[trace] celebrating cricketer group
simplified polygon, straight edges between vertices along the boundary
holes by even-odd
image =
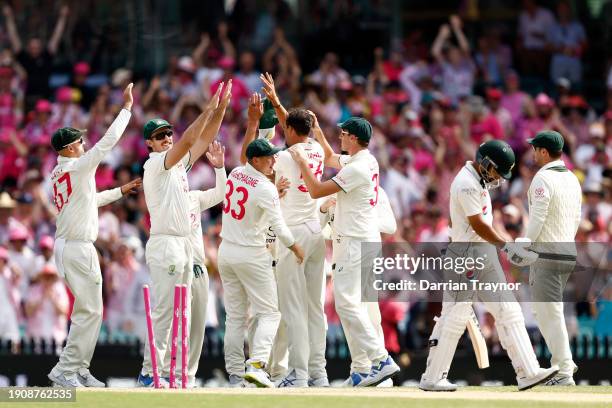
[[[341,153],[334,152],[313,112],[300,108],[286,110],[277,96],[273,78],[268,73],[262,76],[264,100],[257,92],[249,99],[246,131],[241,152],[242,165],[225,173],[225,147],[215,140],[232,96],[232,82],[222,83],[197,117],[175,143],[173,125],[161,118],[147,121],[142,132],[150,153],[142,177],[114,190],[97,192],[94,178],[97,167],[121,137],[131,119],[132,83],[124,91],[124,106],[102,139],[85,152],[85,131],[64,127],[54,132],[51,143],[59,158],[51,177],[58,216],[54,255],[61,275],[75,297],[67,343],[48,378],[59,387],[105,387],[88,371],[102,322],[102,274],[94,245],[98,232],[98,208],[142,186],[151,221],[150,236],[146,246],[146,261],[151,276],[152,314],[152,341],[145,343],[144,360],[136,383],[143,387],[170,387],[172,330],[174,285],[187,285],[189,295],[186,306],[189,349],[184,387],[193,386],[203,345],[208,289],[208,281],[202,237],[201,212],[223,202],[222,225],[218,261],[226,312],[224,355],[230,387],[329,387],[325,361],[326,321],[323,308],[325,284],[325,228],[330,225],[333,249],[332,266],[335,307],[340,318],[351,355],[351,366],[345,387],[392,386],[392,378],[401,370],[385,348],[378,303],[362,301],[361,276],[365,261],[381,251],[381,232],[394,232],[396,222],[384,190],[379,186],[379,164],[368,148],[373,133],[371,124],[365,118],[353,117],[339,124]],[[505,281],[497,253],[499,247],[517,266],[529,266],[534,314],[552,355],[550,368],[540,367],[527,334],[521,308],[514,296],[475,290],[470,294],[445,291],[441,315],[437,317],[429,342],[429,357],[418,387],[427,391],[453,391],[458,388],[447,379],[457,344],[473,316],[472,301],[482,301],[494,318],[500,341],[514,367],[519,391],[538,385],[574,385],[573,375],[577,368],[572,359],[560,295],[576,263],[575,249],[561,251],[555,243],[573,243],[580,219],[581,195],[579,182],[560,159],[564,138],[556,131],[543,131],[530,141],[539,170],[529,187],[529,221],[525,236],[514,242],[493,227],[493,212],[489,191],[511,177],[516,158],[509,144],[491,139],[479,147],[474,161],[468,161],[455,177],[450,190],[451,241],[446,256],[459,256],[464,249],[476,244],[488,257],[480,279]],[[216,187],[206,191],[191,191],[187,179],[188,170],[204,153],[216,172]],[[272,145],[268,139],[277,123],[282,127],[287,150]],[[338,169],[333,178],[322,180],[325,167]],[[249,356],[245,358],[245,336],[247,332]]]

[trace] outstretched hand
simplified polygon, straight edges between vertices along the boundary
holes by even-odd
[[[263,114],[264,110],[263,108],[263,104],[261,100],[261,96],[257,93],[253,93],[249,99],[248,105],[247,116],[249,122],[253,122],[258,123]]]
[[[133,96],[132,91],[134,83],[129,83],[125,89],[123,93],[124,103],[123,108],[127,110],[131,110],[133,103]]]
[[[226,109],[231,99],[232,83],[232,79],[230,79],[226,85],[223,91],[219,105],[222,109]]]
[[[142,187],[142,180],[141,178],[137,178],[125,184],[120,187],[122,195],[131,194],[137,194],[138,192]]]
[[[265,86],[262,87],[262,91],[270,101],[273,106],[277,106],[281,103],[276,93],[274,82],[272,75],[266,72],[265,74],[260,74],[260,78]]]
[[[210,146],[208,152],[206,152],[206,156],[210,163],[216,168],[223,168],[224,166],[225,147],[221,145],[218,141],[214,141]]]

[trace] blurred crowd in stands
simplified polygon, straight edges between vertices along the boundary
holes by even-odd
[[[128,82],[135,81],[133,117],[121,141],[99,167],[96,177],[98,191],[119,186],[142,174],[142,166],[148,155],[141,128],[149,118],[168,118],[179,135],[193,121],[220,82],[233,78],[232,100],[217,139],[226,146],[226,170],[237,166],[246,122],[246,102],[251,93],[261,91],[260,72],[271,72],[285,107],[303,106],[315,112],[327,137],[338,148],[336,124],[353,115],[364,116],[375,126],[371,147],[381,166],[381,183],[389,197],[399,225],[396,234],[383,236],[386,242],[443,242],[448,240],[448,193],[451,180],[467,159],[471,160],[479,143],[491,138],[507,140],[514,149],[518,160],[512,180],[493,192],[495,225],[513,237],[520,236],[528,218],[526,190],[537,169],[525,140],[543,129],[555,129],[565,137],[564,162],[580,179],[584,194],[582,217],[576,241],[604,243],[603,261],[609,269],[612,220],[612,70],[600,79],[603,105],[595,108],[582,92],[584,53],[589,46],[584,26],[573,17],[569,3],[558,2],[556,9],[548,9],[524,0],[514,27],[516,42],[510,44],[495,26],[468,37],[467,22],[454,14],[440,26],[434,39],[412,31],[400,40],[378,46],[364,59],[369,62],[368,72],[350,67],[334,52],[321,52],[314,70],[302,69],[316,62],[302,59],[295,41],[291,41],[273,15],[257,20],[251,41],[236,32],[240,28],[221,21],[207,27],[196,44],[183,44],[192,51],[170,56],[163,72],[145,77],[124,66],[107,72],[97,68],[67,27],[73,15],[67,6],[56,9],[56,21],[47,27],[44,21],[23,20],[10,6],[4,6],[0,42],[0,318],[0,338],[16,340],[23,336],[64,341],[72,300],[55,268],[53,254],[55,208],[48,176],[57,161],[49,137],[60,126],[87,128],[87,144],[91,148],[106,130],[121,106],[121,92]],[[145,336],[141,287],[149,278],[143,255],[148,233],[146,204],[142,192],[100,209],[100,231],[97,243],[102,266],[105,304],[103,338],[121,339]],[[439,306],[421,302],[397,303],[386,301],[381,307],[389,351],[424,348]],[[219,338],[224,319],[220,281],[216,267],[220,225],[219,206],[203,214],[204,242],[211,281],[207,325],[209,339]],[[593,293],[583,305],[569,303],[566,312],[572,335],[588,330],[597,335],[612,335],[612,292]],[[215,173],[204,159],[189,172],[190,189],[212,188]],[[342,336],[329,283],[326,304],[331,337]],[[68,70],[55,64],[59,52],[77,57]],[[484,333],[493,343],[496,335],[489,316],[481,315]],[[44,25],[47,37],[25,36],[34,23]],[[64,37],[73,38],[70,51],[60,47]],[[274,143],[284,143],[279,126]]]

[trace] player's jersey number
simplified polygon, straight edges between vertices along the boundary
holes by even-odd
[[[320,181],[323,172],[321,168],[323,163],[322,161],[319,161],[316,169],[314,173],[315,178]],[[308,191],[306,184],[302,184],[297,187],[299,191],[307,193]],[[313,163],[309,163],[309,168],[313,169],[314,168],[314,164]],[[303,176],[300,172],[300,180],[302,180]]]
[[[369,201],[371,206],[376,206],[377,204],[379,193],[379,174],[375,173],[372,177],[372,181],[375,182],[374,193],[375,191],[375,198]]]
[[[244,206],[249,196],[248,191],[245,187],[240,186],[234,189],[233,181],[228,180],[226,184],[227,188],[223,208],[224,213],[230,213],[232,217],[237,220],[243,219],[245,215],[245,208]],[[232,199],[236,199],[235,204],[232,210]],[[233,195],[234,191],[237,194]]]
[[[65,173],[60,177],[57,180],[53,185],[54,198],[53,199],[58,213],[62,210],[63,206],[68,203],[68,200],[72,192],[70,173]],[[65,187],[61,186],[65,183]]]

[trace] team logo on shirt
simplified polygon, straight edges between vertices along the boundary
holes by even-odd
[[[482,209],[483,215],[487,215],[488,207],[489,206],[483,206]]]
[[[540,198],[544,196],[544,193],[545,191],[543,187],[539,187],[535,189],[534,193],[536,198]]]
[[[175,275],[176,271],[176,266],[174,265],[170,265],[169,267],[168,274],[171,276]]]

